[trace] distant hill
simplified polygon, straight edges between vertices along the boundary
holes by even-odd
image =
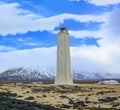
[[[21,67],[17,67],[19,68],[15,68],[7,70],[1,73],[0,74],[0,79],[7,80],[33,80],[44,79],[48,79],[46,80],[50,79],[50,80],[54,79],[55,76],[54,75],[52,72],[49,72],[44,69],[45,70],[39,70],[27,68]]]
[[[55,76],[55,72],[44,69],[39,70],[35,69],[26,68],[22,67],[18,67],[18,68],[9,69],[1,73],[0,74],[0,79],[3,80],[54,80]],[[120,79],[120,74],[106,73],[102,74],[104,73],[98,73],[82,72],[75,72],[74,70],[73,75],[74,80],[92,80],[107,79]]]

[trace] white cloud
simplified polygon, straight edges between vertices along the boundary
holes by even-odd
[[[24,10],[19,7],[20,5],[17,3],[13,3],[11,4],[4,4],[0,5],[0,34],[4,36],[8,34],[25,33],[29,31],[35,31],[39,30],[41,31],[45,30],[49,31],[54,30],[54,28],[58,26],[62,23],[63,23],[65,19],[72,19],[79,22],[104,22],[106,18],[106,15],[101,15],[103,16],[97,15],[83,15],[67,14],[61,14],[59,15],[46,18],[42,18],[44,17],[40,15],[37,15],[29,11]]]
[[[26,37],[22,38],[23,37],[17,39],[18,42],[26,43],[25,42],[34,40],[34,37]]]
[[[52,47],[50,48],[38,48],[27,50],[14,51],[10,52],[1,52],[0,55],[0,62],[3,62],[1,63],[0,64],[0,71],[1,71],[11,68],[23,66],[28,67],[55,67],[56,53],[56,47]]]
[[[94,31],[82,30],[75,31],[71,30],[69,30],[70,37],[71,36],[75,38],[83,38],[87,37],[91,38],[89,37],[94,38],[100,38],[104,35],[98,31]],[[52,34],[57,34],[57,31],[51,31]]]
[[[12,51],[17,50],[15,48],[6,46],[0,45],[0,51]]]
[[[76,38],[80,38],[89,37],[89,38],[91,37],[94,38],[92,37],[96,38],[100,38],[102,33],[100,34],[98,30],[98,32],[96,31],[92,31],[82,30],[80,31],[69,31],[70,35],[75,37]]]
[[[107,20],[103,25],[102,23],[101,31],[108,36],[105,36],[110,39],[111,38],[112,40],[115,39],[113,40],[117,39],[117,41],[119,37],[120,39],[120,22],[119,17],[120,19],[120,15],[119,11],[120,13],[120,8],[115,8],[110,14],[109,12],[109,16],[106,18]]]
[[[28,31],[32,29],[35,30],[34,27],[35,26],[31,24],[34,24],[33,19],[37,18],[41,18],[41,16],[36,15],[28,11],[20,9],[19,6],[19,4],[15,3],[11,3],[13,4],[6,4],[0,5],[0,17],[1,15],[0,20],[0,34],[5,35],[10,34],[23,33]]]
[[[45,46],[45,43],[43,42],[24,42],[23,45],[32,46]]]
[[[37,20],[38,24],[42,25],[40,26],[40,30],[48,30],[48,31],[52,30],[56,27],[60,25],[60,24],[64,22],[64,20],[68,19],[72,19],[79,22],[104,22],[106,18],[106,15],[101,16],[97,15],[82,15],[68,14],[59,14],[61,15],[54,16],[47,18]]]
[[[95,38],[102,38],[102,41],[106,39],[106,43],[107,41],[110,42],[115,41],[119,42],[120,36],[120,30],[119,32],[120,28],[120,22],[119,17],[120,19],[120,15],[119,11],[120,13],[120,8],[115,8],[114,10],[108,13],[106,13],[104,21],[104,23],[100,25],[100,29],[96,31],[80,30],[75,31],[73,30],[69,30],[70,36],[72,36],[76,38],[83,38],[87,36]],[[56,34],[57,34],[57,31],[51,31],[51,33]]]
[[[82,35],[87,34],[89,34],[90,37],[92,34],[94,38],[96,36],[94,35],[99,35],[102,39],[101,38],[98,42],[100,46],[101,47],[91,46],[82,46],[78,48],[79,47],[74,47],[72,52],[74,56],[79,57],[76,59],[82,59],[80,60],[79,61],[84,64],[83,68],[80,63],[79,63],[74,66],[77,66],[79,64],[79,67],[77,68],[80,68],[84,70],[84,67],[85,66],[87,69],[88,70],[94,71],[98,70],[99,71],[112,72],[116,72],[120,73],[119,63],[120,61],[120,57],[119,59],[120,53],[120,22],[119,18],[120,16],[119,11],[120,13],[120,8],[117,8],[110,12],[107,18],[105,23],[101,25],[101,27],[99,31],[93,33],[91,32],[86,32]],[[78,62],[78,60],[76,60],[76,62]]]
[[[97,6],[101,6],[114,5],[120,4],[120,0],[83,0],[89,3],[93,4]]]
[[[98,47],[94,46],[90,46],[82,45],[84,46],[76,47],[71,47],[71,60],[72,68],[82,71],[95,72],[120,72],[119,66],[119,62],[120,50],[117,45],[110,45]],[[56,47],[50,47],[48,48],[39,48],[27,50],[22,50],[10,52],[0,53],[0,62],[3,62],[1,63],[0,64],[0,71],[3,71],[10,68],[22,66],[29,67],[51,67],[55,69],[56,65]],[[116,48],[118,49],[115,49]]]
[[[75,68],[79,70],[93,72],[111,72],[115,73],[116,72],[120,73],[119,63],[120,61],[119,57],[120,55],[120,45],[111,45],[111,42],[110,45],[102,45],[101,47],[91,46],[86,46],[76,47],[72,47],[71,51],[72,55],[71,53],[73,59],[72,60],[72,64],[74,67]]]
[[[15,41],[17,41],[23,45],[32,46],[43,46],[44,45],[45,47],[45,43],[43,42],[38,41],[34,41],[34,37],[27,37],[23,38],[19,38]]]

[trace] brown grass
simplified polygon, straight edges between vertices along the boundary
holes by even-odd
[[[24,84],[20,85],[10,84],[1,84],[0,87],[0,92],[3,93],[7,93],[7,92],[11,93],[15,93],[18,95],[12,98],[31,102],[35,102],[39,104],[45,104],[53,106],[62,110],[119,110],[120,108],[120,84],[114,85],[104,85],[94,84],[90,84],[84,83],[86,84],[77,84],[73,86],[56,86],[52,84],[35,85],[31,84]],[[106,97],[115,98],[117,98],[117,100],[110,101],[106,102],[100,102],[99,99],[105,99]],[[83,103],[86,105],[81,105]],[[27,98],[29,99],[31,100],[27,100]]]

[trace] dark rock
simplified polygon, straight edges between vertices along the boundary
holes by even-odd
[[[48,92],[53,90],[53,88],[48,88],[50,87],[46,88],[46,87],[41,91],[44,92]]]
[[[100,99],[97,101],[103,102],[107,102],[105,103],[109,102],[112,102],[118,99],[116,98],[118,97],[107,97],[104,99]]]
[[[47,97],[44,93],[43,96],[43,97]]]
[[[59,107],[62,108],[70,109],[72,107],[69,105],[63,104]]]
[[[24,97],[19,95],[16,97],[19,98]]]
[[[117,93],[115,92],[117,91],[113,90],[110,92]]]
[[[91,96],[91,94],[88,94],[88,96]]]
[[[30,93],[30,91],[26,91],[26,93]]]
[[[34,97],[30,96],[26,98],[24,99],[26,100],[34,100]]]
[[[92,102],[88,100],[85,100],[86,105],[87,104]]]
[[[85,100],[86,105],[87,104],[92,102],[88,100],[90,98],[86,97]]]
[[[72,99],[68,98],[69,100],[68,104],[69,103],[70,104],[74,104],[74,101]]]
[[[112,107],[116,107],[120,106],[120,103],[113,103]]]
[[[98,94],[102,95],[105,93],[102,91],[99,92],[95,94],[98,95],[100,95]]]
[[[13,98],[9,98],[5,96],[1,95],[1,94],[5,94],[6,93],[1,93],[0,95],[0,110],[62,110],[57,108],[56,108],[50,105],[39,104],[34,102],[30,102],[22,100],[15,99]]]
[[[30,90],[34,93],[37,93],[42,91],[42,89],[40,88],[33,88]]]
[[[75,102],[74,105],[76,107],[82,106],[86,106],[84,101],[77,101],[79,102]]]
[[[80,101],[76,102],[69,98],[68,97],[69,101],[69,104],[71,104],[75,107],[84,106],[86,106],[84,101]]]
[[[0,96],[1,95],[5,97],[16,97],[17,95],[17,93],[4,92],[0,92]]]
[[[57,86],[63,89],[65,89],[67,88],[63,85],[62,85]]]
[[[67,98],[65,95],[61,95],[63,96],[58,96],[61,97],[62,99]]]

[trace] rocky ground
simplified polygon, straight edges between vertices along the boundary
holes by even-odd
[[[58,86],[47,84],[49,85],[39,85],[25,84],[21,85],[9,84],[1,84],[0,87],[0,110],[120,110],[120,84],[113,85],[109,85],[89,84],[77,84],[73,86]]]

